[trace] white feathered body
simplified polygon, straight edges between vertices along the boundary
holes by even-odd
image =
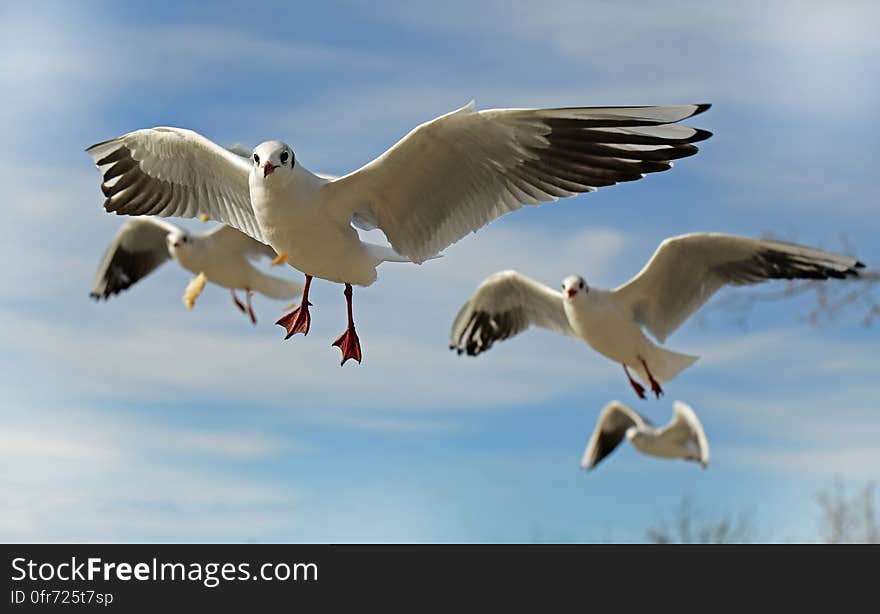
[[[657,429],[650,427],[646,429],[640,429],[632,426],[627,432],[627,437],[633,446],[641,452],[655,457],[672,459],[679,458],[700,458],[701,451],[691,438],[689,432],[682,429],[674,431],[667,429]]]
[[[616,305],[610,292],[592,287],[588,292],[580,292],[571,300],[564,300],[565,312],[573,329],[591,348],[616,362],[624,364],[645,384],[650,381],[641,360],[645,361],[655,379],[661,383],[671,380],[681,371],[694,363],[699,357],[672,352],[656,345],[644,333],[641,327]]]
[[[324,194],[322,187],[328,182],[297,165],[290,173],[275,172],[266,179],[257,173],[251,173],[249,183],[251,200],[258,223],[267,241],[279,253],[286,253],[290,264],[307,274],[334,282],[368,286],[377,279],[376,267],[381,261],[370,254],[367,244],[362,243],[356,230],[348,223],[335,220],[327,215],[323,202]]]
[[[265,274],[252,264],[243,254],[231,254],[220,244],[195,237],[191,241],[176,248],[172,245],[168,245],[170,254],[181,266],[195,274],[204,273],[209,281],[224,288],[255,291],[271,298],[280,299],[292,298],[299,290],[299,284],[281,278]]]

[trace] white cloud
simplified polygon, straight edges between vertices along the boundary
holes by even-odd
[[[83,540],[158,539],[217,539],[230,536],[243,540],[260,537],[286,523],[296,498],[289,486],[241,476],[218,462],[226,459],[241,465],[292,452],[288,443],[269,435],[215,429],[165,425],[123,414],[84,409],[76,405],[30,405],[26,400],[12,396],[0,412],[4,428],[0,446],[4,467],[0,482],[0,533],[6,540]]]
[[[832,447],[816,447],[793,449],[786,449],[779,447],[765,447],[757,449],[743,448],[733,448],[729,450],[730,455],[741,464],[762,472],[772,472],[784,474],[790,477],[820,481],[831,481],[839,479],[860,482],[864,481],[873,482],[878,478],[880,463],[880,450],[873,444],[858,446],[851,445]]]
[[[620,369],[576,342],[534,330],[473,361],[445,350],[447,330],[455,311],[483,277],[502,268],[516,268],[553,287],[566,274],[580,272],[597,285],[614,285],[639,268],[652,245],[611,228],[549,228],[532,223],[545,212],[525,209],[448,249],[446,258],[423,266],[383,265],[377,285],[356,291],[355,311],[365,355],[365,365],[338,367],[338,351],[328,345],[344,326],[344,303],[338,286],[315,282],[312,334],[283,343],[272,322],[281,304],[258,300],[259,326],[253,330],[217,289],[208,289],[192,314],[179,305],[186,275],[169,267],[107,304],[88,303],[86,294],[100,251],[124,219],[102,214],[97,174],[79,150],[83,133],[102,138],[142,114],[152,101],[186,102],[192,88],[224,88],[215,105],[188,116],[210,128],[212,138],[244,141],[260,130],[291,140],[314,170],[344,172],[376,155],[418,123],[476,98],[481,106],[676,102],[709,99],[760,110],[763,120],[784,118],[784,128],[806,113],[853,123],[878,99],[859,76],[876,50],[873,5],[763,13],[691,4],[648,10],[643,6],[569,3],[555,7],[446,5],[423,18],[421,28],[449,27],[479,40],[479,58],[464,39],[460,58],[435,63],[212,27],[108,28],[71,14],[27,21],[0,19],[0,84],[5,93],[0,115],[10,147],[0,153],[0,183],[6,218],[0,252],[5,299],[0,303],[3,410],[0,534],[24,540],[204,539],[243,540],[290,533],[298,525],[324,526],[326,537],[373,535],[415,539],[448,533],[453,520],[404,514],[432,494],[351,492],[322,499],[319,492],[301,492],[300,480],[263,477],[261,469],[313,451],[313,442],[292,440],[274,426],[305,425],[397,437],[468,431],[467,412],[543,403],[593,387],[626,393]],[[735,441],[718,446],[752,468],[793,475],[799,470],[864,476],[875,462],[874,358],[870,344],[796,330],[696,335],[692,326],[673,338],[672,347],[706,356],[672,386]],[[763,144],[757,156],[748,130],[721,130],[711,146],[726,159],[709,164],[707,176],[753,204],[845,206],[863,214],[870,193],[858,182],[800,170],[809,156],[779,159],[780,152],[812,146],[799,124],[767,137],[785,147]],[[271,99],[258,115],[242,92],[230,91],[253,58],[292,77],[266,87],[306,92],[292,101]],[[341,67],[363,71],[353,85],[311,89],[315,82],[301,75]],[[148,415],[143,407],[209,405],[211,412]],[[811,398],[824,382],[852,391],[823,403]],[[228,425],[212,419],[221,403],[242,409]],[[485,32],[498,32],[498,14],[511,18],[492,45],[484,45]],[[591,207],[597,195],[547,207]],[[731,117],[721,104],[704,121]],[[412,7],[399,7],[399,19],[415,18]],[[761,436],[773,443],[736,448]],[[255,416],[268,421],[264,431],[248,422]],[[513,461],[496,457],[507,475]]]
[[[725,5],[694,0],[657,4],[568,0],[549,3],[484,3],[448,2],[441,5],[403,5],[388,18],[419,25],[426,29],[451,31],[481,40],[500,31],[506,32],[486,55],[503,65],[505,56],[525,73],[549,66],[560,71],[569,66],[585,67],[582,93],[601,104],[623,100],[638,103],[711,100],[751,105],[786,107],[784,114],[827,112],[829,104],[840,104],[840,92],[845,92],[848,112],[868,113],[877,103],[876,89],[865,75],[875,60],[878,43],[874,26],[879,16],[876,2],[823,3],[819,2],[754,2]]]

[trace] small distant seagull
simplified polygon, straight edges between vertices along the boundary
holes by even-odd
[[[723,286],[755,284],[773,279],[823,279],[855,276],[863,264],[852,258],[790,243],[713,233],[692,233],[664,240],[649,262],[635,278],[613,290],[591,288],[581,276],[566,277],[559,292],[513,271],[499,272],[486,279],[459,311],[451,330],[450,348],[469,355],[477,355],[491,348],[494,342],[516,335],[534,324],[561,334],[582,339],[596,351],[621,364],[633,389],[640,398],[645,398],[645,388],[630,375],[631,368],[641,382],[649,384],[657,399],[663,392],[661,386],[696,361],[698,357],[669,351],[653,343],[643,332],[643,326],[661,343]]]
[[[589,471],[616,449],[624,438],[628,439],[634,448],[645,454],[659,458],[680,459],[698,462],[705,468],[709,461],[709,445],[703,428],[696,414],[690,406],[680,401],[673,402],[673,417],[667,425],[657,428],[650,421],[619,401],[612,401],[604,407],[582,457],[581,468]]]
[[[171,257],[184,268],[196,274],[204,273],[208,280],[230,290],[234,304],[256,324],[256,319],[251,303],[251,292],[257,292],[274,299],[290,299],[302,289],[301,284],[262,273],[249,261],[263,256],[273,258],[277,253],[269,247],[228,226],[221,225],[207,232],[191,232],[161,220],[146,217],[132,219],[124,224],[106,250],[98,267],[90,296],[97,300],[106,299],[135,284]],[[246,304],[242,303],[236,295],[236,290],[244,290]]]
[[[418,126],[386,152],[357,171],[332,180],[307,171],[288,144],[274,140],[258,144],[247,160],[190,130],[166,127],[138,130],[86,149],[103,175],[104,209],[118,214],[194,217],[202,214],[232,226],[269,245],[307,276],[300,306],[277,321],[290,336],[309,332],[310,322],[308,294],[312,276],[344,284],[349,326],[333,344],[342,350],[342,363],[351,358],[360,362],[362,354],[352,315],[352,284],[366,286],[375,282],[377,265],[387,261],[423,263],[448,246],[499,217],[527,205],[537,205],[670,169],[674,160],[696,154],[696,143],[712,134],[677,123],[708,109],[707,104],[654,107],[587,107],[540,109],[498,109],[475,111],[474,102]],[[355,227],[365,230],[382,229],[392,247],[361,242]]]

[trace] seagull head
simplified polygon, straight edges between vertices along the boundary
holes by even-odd
[[[261,173],[264,179],[279,169],[290,171],[294,166],[295,162],[295,158],[291,148],[285,143],[276,140],[272,140],[261,143],[253,151],[252,157],[255,173]]]
[[[564,297],[569,300],[573,300],[579,294],[585,294],[589,292],[589,287],[582,276],[569,276],[564,279],[561,286]]]
[[[192,236],[187,232],[181,229],[181,230],[169,233],[166,238],[166,240],[169,251],[174,252],[178,250],[186,249],[192,244]]]

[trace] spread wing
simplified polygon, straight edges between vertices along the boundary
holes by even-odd
[[[511,337],[525,330],[532,325],[540,326],[568,336],[578,337],[570,325],[564,310],[562,294],[514,271],[504,271],[494,274],[483,281],[468,301],[459,310],[451,329],[450,348],[469,355],[477,355],[491,348],[495,342]]]
[[[203,214],[238,229],[258,240],[263,241],[250,201],[248,179],[251,166],[248,160],[222,147],[193,131],[177,128],[159,127],[134,131],[120,137],[94,145],[86,150],[103,174],[102,190],[106,198],[104,208],[109,212],[127,215],[150,215],[192,218]]]
[[[122,226],[104,253],[95,275],[90,296],[96,300],[105,299],[126,289],[150,273],[170,258],[166,241],[167,234],[179,229],[173,225],[163,221],[151,218],[136,218],[128,221]]]
[[[853,258],[791,243],[712,233],[694,233],[666,239],[658,248],[652,258],[637,276],[614,291],[614,297],[622,309],[627,310],[658,339],[661,343],[724,285],[750,285],[774,279],[817,279],[840,278],[858,275],[856,269],[865,266]]]
[[[243,256],[251,258],[258,258],[264,256],[272,259],[276,258],[277,254],[275,250],[269,246],[227,225],[219,225],[207,233],[207,237],[219,245],[223,247],[224,251],[241,254]]]
[[[581,462],[581,468],[587,470],[591,469],[612,452],[624,438],[627,430],[632,426],[651,424],[650,422],[634,410],[618,401],[614,401],[607,404],[600,414],[598,421],[585,449]]]
[[[458,240],[503,215],[527,205],[535,205],[622,182],[638,180],[646,174],[670,169],[672,160],[696,154],[695,142],[708,138],[711,133],[675,123],[706,110],[710,105],[689,105],[658,107],[590,107],[547,109],[498,109],[475,112],[473,103],[417,127],[384,154],[358,170],[325,186],[329,207],[339,219],[357,220],[359,225],[380,227],[397,252],[420,263]]]
[[[709,444],[703,427],[694,410],[688,405],[680,401],[675,401],[673,405],[674,416],[671,422],[657,433],[658,438],[667,438],[679,445],[686,446],[692,446],[696,449],[699,462],[705,467],[709,461]]]

